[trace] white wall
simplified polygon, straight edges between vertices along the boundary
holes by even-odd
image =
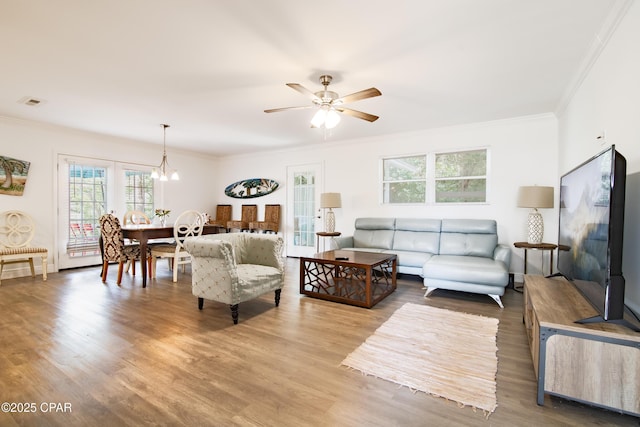
[[[46,247],[49,251],[49,271],[57,271],[57,257],[55,239],[57,239],[57,211],[56,166],[58,153],[157,166],[162,159],[162,147],[158,145],[148,144],[16,119],[0,117],[0,155],[31,162],[24,196],[10,196],[0,194],[0,211],[16,209],[29,213],[36,223],[37,232],[32,244]],[[180,170],[181,180],[177,182],[158,183],[161,185],[156,205],[171,210],[177,214],[183,209],[194,209],[202,211],[213,212],[215,205],[213,190],[209,190],[210,184],[214,179],[216,159],[198,154],[175,151],[168,147],[168,155],[171,167]],[[28,266],[24,264],[16,264],[12,270],[9,265],[3,274],[4,278],[28,274]],[[125,212],[116,212],[120,217]]]
[[[257,177],[275,179],[282,187],[270,195],[250,201],[258,204],[261,215],[265,203],[277,203],[286,206],[286,171],[288,166],[301,165],[314,162],[323,164],[325,179],[321,191],[342,193],[342,209],[335,209],[337,229],[345,235],[351,235],[355,218],[365,216],[447,218],[485,218],[498,220],[499,241],[513,248],[511,271],[517,273],[523,272],[522,252],[512,247],[513,242],[526,240],[526,221],[529,210],[516,207],[517,192],[520,185],[545,185],[557,187],[557,123],[554,115],[543,115],[394,135],[335,143],[330,140],[302,149],[221,158],[217,176],[218,188],[211,188],[217,202],[234,204],[234,217],[239,217],[242,200],[226,197],[223,191],[225,186],[241,179]],[[424,206],[397,206],[382,205],[379,201],[380,180],[379,167],[381,157],[478,147],[487,147],[490,151],[490,187],[488,203],[480,205]],[[545,221],[545,242],[557,242],[557,209],[541,210]],[[528,273],[539,272],[541,258],[531,254]],[[544,271],[548,271],[548,251],[545,257]],[[284,233],[291,231],[285,226]],[[522,279],[518,273],[516,280]]]
[[[626,157],[628,175],[640,172],[640,56],[638,49],[640,38],[640,4],[634,1],[629,9],[565,110],[559,116],[559,174],[561,175],[612,144]],[[627,188],[627,208],[625,218],[625,240],[623,264],[623,273],[626,279],[626,302],[635,312],[640,312],[640,226],[637,214],[640,201],[637,188]],[[596,138],[603,129],[605,133],[605,140],[601,141]]]

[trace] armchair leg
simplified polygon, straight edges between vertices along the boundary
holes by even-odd
[[[237,304],[235,304],[230,306],[233,322],[235,324],[239,323],[238,322],[238,309],[239,305]]]
[[[277,289],[276,291],[275,289],[275,306],[278,307],[280,302],[281,293],[281,289]]]
[[[198,309],[201,310],[203,309],[204,298],[198,297]]]

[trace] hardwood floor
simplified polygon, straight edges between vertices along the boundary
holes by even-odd
[[[543,407],[536,405],[536,384],[522,320],[522,295],[508,289],[502,310],[487,296],[438,291],[425,301],[418,277],[401,275],[398,290],[371,310],[309,298],[298,294],[298,259],[287,259],[287,281],[279,308],[275,308],[272,294],[240,304],[240,323],[234,327],[228,306],[210,301],[198,312],[196,298],[191,295],[189,270],[174,284],[164,262],[159,264],[158,277],[143,290],[140,278],[125,274],[120,288],[115,283],[115,274],[110,274],[106,285],[101,283],[98,267],[50,274],[48,282],[30,278],[3,280],[0,292],[0,402],[15,402],[13,409],[36,409],[30,413],[0,413],[0,425],[85,426],[193,425],[233,426],[402,426],[447,425],[490,426],[555,425],[640,425],[638,418],[547,396]],[[403,387],[341,367],[340,362],[407,301],[499,318],[497,392],[498,408],[488,418],[480,411]]]

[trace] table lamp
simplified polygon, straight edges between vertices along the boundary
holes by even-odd
[[[543,219],[542,215],[538,212],[538,208],[554,208],[554,188],[542,186],[523,186],[519,188],[518,201],[518,207],[529,208],[533,208],[528,217],[528,237],[527,242],[531,244],[537,244],[542,243],[544,231]]]
[[[329,209],[325,216],[325,232],[331,233],[335,232],[335,216],[332,208],[341,208],[341,193],[321,193],[320,202],[320,209]]]

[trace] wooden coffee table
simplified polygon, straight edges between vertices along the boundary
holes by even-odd
[[[396,289],[397,256],[393,254],[353,251],[333,250],[315,254],[313,257],[300,257],[300,293],[313,297],[363,307],[370,308],[389,295]]]

